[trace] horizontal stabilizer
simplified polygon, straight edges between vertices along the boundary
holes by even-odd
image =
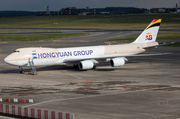
[[[138,54],[133,56],[150,56],[159,55],[163,55],[172,54],[172,52],[168,52],[170,53],[162,53],[150,54]]]
[[[153,46],[143,47],[143,49],[148,49],[155,48],[160,46],[167,45],[175,43],[176,42],[167,43],[163,42],[165,43]]]

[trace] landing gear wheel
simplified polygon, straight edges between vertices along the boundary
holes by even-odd
[[[94,65],[92,69],[96,69],[96,65]]]
[[[20,73],[23,74],[24,74],[24,70],[21,70]]]
[[[24,74],[24,69],[22,67],[18,67],[21,69],[20,72],[22,74]]]
[[[73,68],[78,69],[78,64],[74,64],[76,65],[73,65]]]

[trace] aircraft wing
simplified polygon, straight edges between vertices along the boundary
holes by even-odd
[[[117,58],[117,57],[121,57],[125,60],[127,61],[128,60],[124,57],[128,57],[141,56],[147,56],[160,55],[173,54],[171,53],[157,53],[155,54],[132,54],[134,55],[126,54],[116,54],[110,55],[96,56],[91,57],[79,58],[72,58],[63,60],[64,63],[77,63],[81,61],[88,60],[93,60],[98,63],[97,61],[106,61],[106,59]]]

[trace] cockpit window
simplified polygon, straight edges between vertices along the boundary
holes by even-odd
[[[14,52],[21,52],[19,50],[15,50]]]

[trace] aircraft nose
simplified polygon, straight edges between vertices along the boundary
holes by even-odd
[[[15,62],[17,61],[13,61],[11,55],[8,56],[4,58],[4,62],[11,65],[15,65],[16,63]]]
[[[8,55],[7,57],[4,58],[4,62],[5,62],[9,64],[10,59]]]

